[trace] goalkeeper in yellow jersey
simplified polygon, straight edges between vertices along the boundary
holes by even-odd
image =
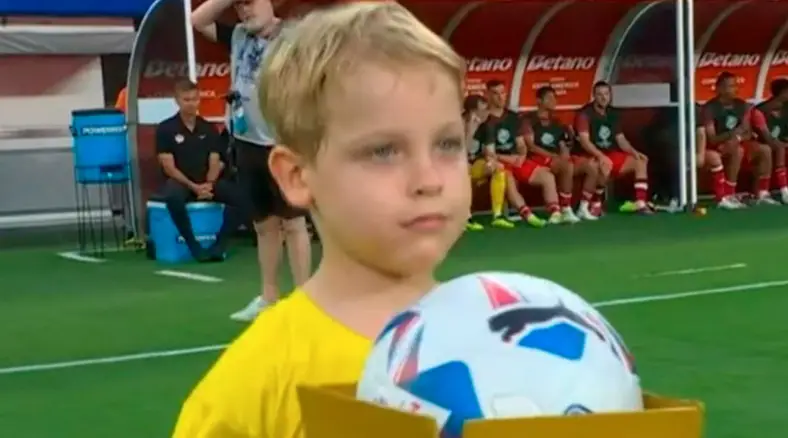
[[[486,121],[489,114],[487,102],[483,96],[475,94],[466,96],[463,107],[463,117],[465,122],[466,138],[470,167],[470,175],[473,186],[480,186],[489,180],[491,208],[493,217],[491,223],[492,227],[507,229],[515,225],[504,216],[504,203],[506,199],[519,211],[526,211],[529,225],[541,228],[545,226],[546,222],[530,212],[522,196],[517,188],[517,184],[511,173],[506,170],[502,164],[485,156],[482,146],[482,132],[480,128]],[[484,230],[484,226],[470,218],[465,228],[472,231]]]
[[[399,3],[391,2],[354,2],[314,11],[288,26],[267,46],[257,81],[260,111],[273,129],[277,143],[270,152],[269,169],[285,199],[294,207],[308,209],[324,245],[321,261],[313,276],[286,298],[263,310],[252,324],[227,349],[185,401],[174,432],[175,438],[302,438],[304,434],[296,389],[300,385],[347,384],[358,380],[375,338],[393,316],[414,304],[435,285],[434,271],[464,230],[471,199],[462,109],[465,61]],[[243,0],[235,2],[247,20],[272,12],[269,0]]]

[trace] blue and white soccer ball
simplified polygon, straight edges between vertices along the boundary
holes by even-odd
[[[550,281],[516,273],[489,272],[462,276],[437,287],[412,308],[394,318],[379,337],[367,362],[356,393],[359,399],[431,416],[437,420],[444,438],[460,438],[465,420],[550,415],[572,415],[602,412],[642,410],[642,394],[632,357],[619,336],[600,313],[576,294]]]

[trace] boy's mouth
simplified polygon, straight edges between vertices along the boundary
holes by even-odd
[[[403,227],[410,230],[422,232],[430,232],[442,229],[448,221],[448,216],[438,213],[431,213],[417,216],[402,223]]]

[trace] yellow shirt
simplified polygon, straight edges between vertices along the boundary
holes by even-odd
[[[351,331],[318,308],[302,291],[296,290],[292,295],[261,314],[241,336],[233,342],[189,396],[182,409],[172,437],[181,438],[300,438],[302,434],[300,410],[295,387],[302,384],[328,384],[356,382],[359,378],[365,361],[372,347],[372,342]]]

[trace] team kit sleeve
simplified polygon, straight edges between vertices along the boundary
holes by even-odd
[[[161,124],[157,127],[155,136],[156,142],[156,154],[172,154],[174,149],[174,138],[171,132],[167,129],[166,125]]]
[[[585,133],[589,133],[589,121],[587,116],[582,109],[576,113],[574,121],[574,126],[575,134],[578,135]]]
[[[750,122],[752,128],[759,137],[765,137],[764,134],[768,134],[769,130],[766,118],[763,112],[758,108],[754,107],[749,111],[750,117]]]

